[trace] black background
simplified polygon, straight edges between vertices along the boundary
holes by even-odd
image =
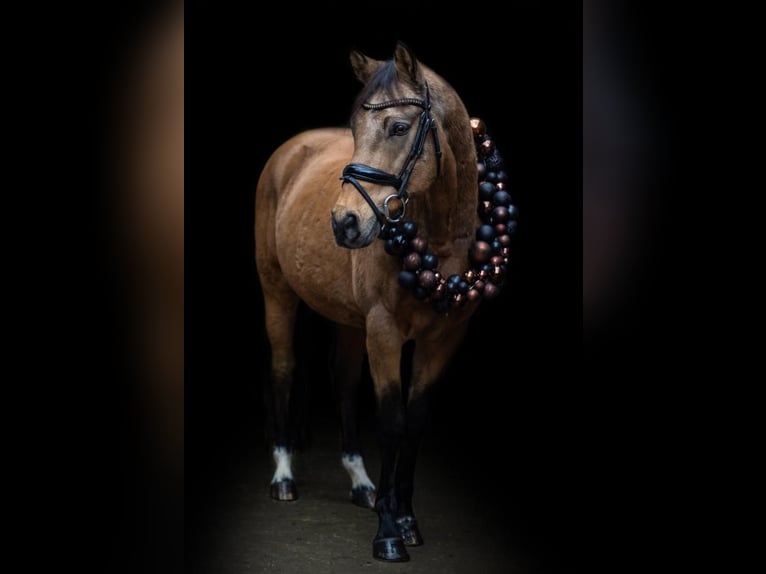
[[[587,466],[588,392],[578,377],[581,358],[581,51],[582,18],[580,5],[554,11],[527,4],[504,7],[503,16],[480,4],[437,25],[434,15],[447,9],[441,3],[418,2],[371,7],[328,5],[306,9],[280,5],[270,10],[195,12],[187,16],[186,249],[186,486],[187,542],[205,544],[204,516],[228,472],[235,472],[241,455],[254,442],[263,441],[260,388],[268,363],[260,294],[253,259],[253,196],[259,172],[272,151],[288,137],[308,128],[346,124],[358,86],[347,59],[352,47],[378,59],[390,59],[397,39],[407,43],[417,56],[454,86],[472,115],[483,117],[510,167],[511,191],[520,212],[520,230],[513,248],[511,278],[502,298],[482,308],[437,395],[431,422],[453,446],[457,464],[471,471],[471,460],[485,454],[501,462],[512,451],[516,490],[498,498],[498,505],[513,504],[521,520],[506,526],[524,540],[527,549],[548,566],[572,561]],[[323,355],[329,327],[319,318],[303,312],[299,338],[313,372],[310,391],[314,410],[332,410]],[[501,471],[485,479],[503,492]]]

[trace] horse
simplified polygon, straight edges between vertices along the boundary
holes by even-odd
[[[290,501],[298,497],[291,466],[292,449],[288,428],[288,409],[295,368],[293,338],[298,300],[338,325],[340,353],[334,367],[341,403],[342,463],[352,479],[351,501],[376,510],[379,524],[372,543],[374,559],[395,562],[410,560],[406,547],[424,543],[412,505],[416,455],[423,434],[430,392],[464,337],[475,305],[454,305],[441,314],[400,286],[401,262],[392,257],[385,242],[374,240],[406,213],[423,235],[443,277],[464,273],[479,220],[477,152],[470,118],[458,94],[445,80],[415,58],[406,45],[398,43],[391,60],[379,61],[354,50],[349,57],[355,76],[363,85],[347,128],[316,129],[299,134],[280,146],[267,161],[258,181],[255,199],[256,263],[264,299],[266,333],[271,349],[269,410],[272,421],[274,473],[269,492],[275,500]],[[360,379],[365,352],[373,381],[381,467],[377,490],[367,474],[356,436],[354,390]],[[405,397],[400,372],[403,345],[414,340],[411,378]]]

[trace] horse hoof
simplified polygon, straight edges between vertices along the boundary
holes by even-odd
[[[389,562],[402,562],[409,561],[409,556],[401,538],[377,538],[373,540],[373,557],[378,560]]]
[[[368,487],[356,487],[351,490],[351,500],[354,505],[364,508],[374,509],[375,499],[375,490]]]
[[[298,496],[297,489],[295,483],[292,479],[284,479],[271,484],[270,494],[271,498],[281,501],[292,501],[297,500]]]
[[[419,546],[423,544],[423,540],[416,521],[413,516],[406,516],[398,519],[396,521],[402,540],[406,546]]]

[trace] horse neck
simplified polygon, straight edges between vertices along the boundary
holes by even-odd
[[[440,126],[441,132],[440,141],[444,152],[441,173],[419,203],[419,220],[425,227],[425,234],[432,248],[442,257],[452,255],[454,242],[473,237],[478,220],[477,213],[477,178],[476,153],[468,115],[462,103],[457,99],[456,106],[457,111],[448,115]]]

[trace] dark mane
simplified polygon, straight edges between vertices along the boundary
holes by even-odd
[[[354,114],[360,108],[362,104],[375,94],[381,91],[389,96],[393,96],[393,88],[397,82],[397,70],[393,59],[385,61],[371,77],[355,100],[353,110]]]

